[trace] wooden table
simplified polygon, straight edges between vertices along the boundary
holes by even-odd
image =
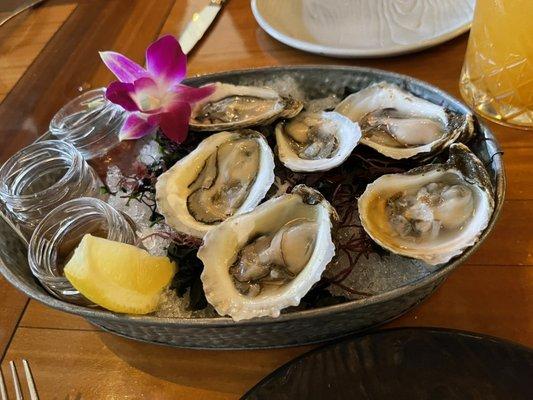
[[[42,399],[235,399],[274,369],[311,348],[305,347],[278,350],[221,352],[182,350],[139,343],[102,332],[78,317],[57,312],[27,298],[0,278],[0,346],[3,373],[8,374],[7,361],[29,358]],[[99,60],[97,51],[111,49],[127,54],[142,64],[146,46],[160,35],[166,33],[178,35],[193,13],[205,5],[207,0],[51,0],[39,8],[21,15],[0,29],[0,162],[34,140],[46,130],[51,117],[60,106],[84,89],[106,85],[113,78]],[[507,198],[497,226],[479,250],[424,304],[386,326],[439,326],[481,332],[533,346],[533,151],[533,134],[489,124],[503,145],[508,181]],[[429,82],[457,96],[459,75],[467,40],[466,35],[421,53],[385,59],[365,60],[338,60],[306,54],[278,43],[261,30],[254,20],[247,0],[231,0],[208,34],[189,57],[189,75],[248,67],[295,64],[339,64],[369,66],[411,75]]]

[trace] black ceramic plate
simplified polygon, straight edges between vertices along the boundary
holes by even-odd
[[[309,400],[313,399],[426,400],[454,400],[458,399],[485,400],[533,400],[533,350],[515,344],[479,334],[448,330],[416,328],[404,328],[378,332],[370,335],[349,338],[311,351],[281,367],[258,384],[244,396],[242,400],[274,399]]]

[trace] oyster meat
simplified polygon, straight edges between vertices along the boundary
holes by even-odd
[[[394,253],[422,260],[433,265],[447,262],[477,242],[481,234],[488,224],[494,209],[493,189],[488,175],[482,163],[465,145],[458,143],[450,145],[450,159],[444,164],[431,164],[419,167],[402,174],[391,174],[382,176],[368,186],[358,201],[360,219],[365,230],[378,244]]]
[[[268,124],[279,118],[291,118],[301,111],[303,104],[296,100],[280,96],[277,92],[271,89],[251,86],[239,86],[218,82],[214,84],[216,88],[213,94],[195,104],[192,110],[190,122],[190,129],[197,131],[222,131]]]
[[[272,152],[265,139],[260,133],[248,129],[234,132],[221,132],[208,137],[191,153],[179,161],[170,169],[159,177],[156,186],[156,199],[159,212],[164,216],[168,225],[180,232],[202,238],[206,232],[232,215],[250,211],[261,201],[274,181],[274,164]]]
[[[289,120],[278,123],[275,130],[278,154],[281,161],[287,168],[299,172],[307,172],[328,170],[342,164],[351,153],[361,138],[361,132],[358,125],[337,112],[320,112],[316,113],[304,112]]]
[[[265,316],[277,317],[284,308],[298,305],[301,299],[320,278],[322,273],[334,255],[334,247],[331,236],[332,219],[336,213],[319,192],[302,185],[297,185],[291,193],[271,199],[249,213],[238,215],[228,219],[207,233],[197,255],[205,266],[201,277],[206,298],[220,315],[229,315],[235,320],[239,320]]]
[[[384,155],[394,159],[417,158],[421,159],[429,157],[438,153],[453,143],[459,141],[465,142],[473,136],[474,131],[472,114],[460,115],[447,110],[443,107],[416,96],[399,88],[393,84],[382,82],[370,86],[347,97],[337,106],[335,110],[360,124],[363,135],[361,143],[374,149]]]

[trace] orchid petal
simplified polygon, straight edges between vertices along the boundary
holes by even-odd
[[[148,76],[148,72],[138,64],[125,56],[119,53],[111,51],[99,52],[101,58],[104,63],[118,79],[120,82],[132,83],[141,77]]]
[[[170,90],[173,94],[173,100],[193,104],[209,96],[214,93],[216,88],[215,85],[206,85],[199,88],[196,88],[183,85],[176,85]]]
[[[123,125],[119,134],[119,141],[126,140],[139,139],[153,132],[157,129],[157,125],[155,126],[151,124],[142,116],[138,113],[131,113],[126,119]]]
[[[136,92],[143,91],[147,91],[152,93],[156,93],[160,91],[159,90],[157,83],[152,78],[148,77],[142,77],[134,82],[134,84]]]
[[[171,35],[167,35],[162,37],[150,45],[146,52],[146,63],[147,69],[151,76],[163,84],[172,85],[180,82],[185,78],[186,72],[186,61],[187,59],[175,37]]]
[[[151,78],[147,77],[143,77],[135,81],[134,84],[135,91],[132,96],[140,110],[145,113],[152,113],[161,111],[162,101],[166,94],[166,91],[163,91],[159,88],[157,83]]]
[[[136,103],[133,97],[135,93],[135,89],[134,84],[115,81],[108,86],[106,90],[106,98],[112,102],[119,105],[128,111],[139,111],[139,108]]]
[[[173,104],[173,108],[168,111],[155,115],[148,116],[148,122],[152,124],[158,124],[165,136],[177,143],[181,143],[186,139],[188,132],[189,119],[191,114],[191,108],[189,104],[185,102],[182,102]]]

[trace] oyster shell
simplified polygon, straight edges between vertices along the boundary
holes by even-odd
[[[222,132],[210,136],[201,142],[196,149],[159,177],[156,186],[156,199],[159,212],[164,216],[168,225],[181,232],[198,237],[203,237],[205,233],[230,216],[250,211],[263,199],[274,180],[274,162],[272,152],[265,139],[259,132],[249,130]]]
[[[236,321],[255,317],[268,316],[277,317],[284,308],[298,305],[301,299],[320,278],[322,273],[334,255],[334,247],[331,236],[332,218],[337,214],[320,193],[303,185],[297,185],[292,192],[270,200],[257,207],[252,212],[231,217],[207,233],[197,255],[205,265],[201,277],[206,298],[220,315],[229,315]]]
[[[382,176],[368,186],[358,201],[360,219],[365,230],[378,244],[394,253],[421,260],[433,265],[448,262],[451,258],[460,254],[467,248],[475,244],[488,224],[494,209],[493,189],[488,175],[482,163],[465,145],[458,143],[450,145],[450,158],[445,164],[432,164],[419,167],[401,174],[391,174]]]
[[[381,81],[347,97],[334,110],[360,124],[363,135],[361,143],[374,149],[384,155],[394,159],[417,158],[427,158],[438,153],[453,143],[459,141],[466,142],[474,135],[473,118],[471,114],[465,115],[456,114],[447,110],[443,107],[418,97],[401,89],[396,85]]]
[[[299,172],[306,172],[328,170],[337,166],[346,160],[360,140],[361,134],[358,124],[354,123],[344,116],[336,112],[320,112],[316,113],[304,112],[289,120],[278,123],[275,130],[278,154],[281,161],[287,168]]]
[[[190,128],[196,131],[217,131],[230,130],[261,125],[267,125],[279,118],[291,118],[301,111],[303,104],[296,100],[280,96],[277,92],[271,89],[251,86],[239,86],[217,82],[215,92],[194,105],[191,113]]]

